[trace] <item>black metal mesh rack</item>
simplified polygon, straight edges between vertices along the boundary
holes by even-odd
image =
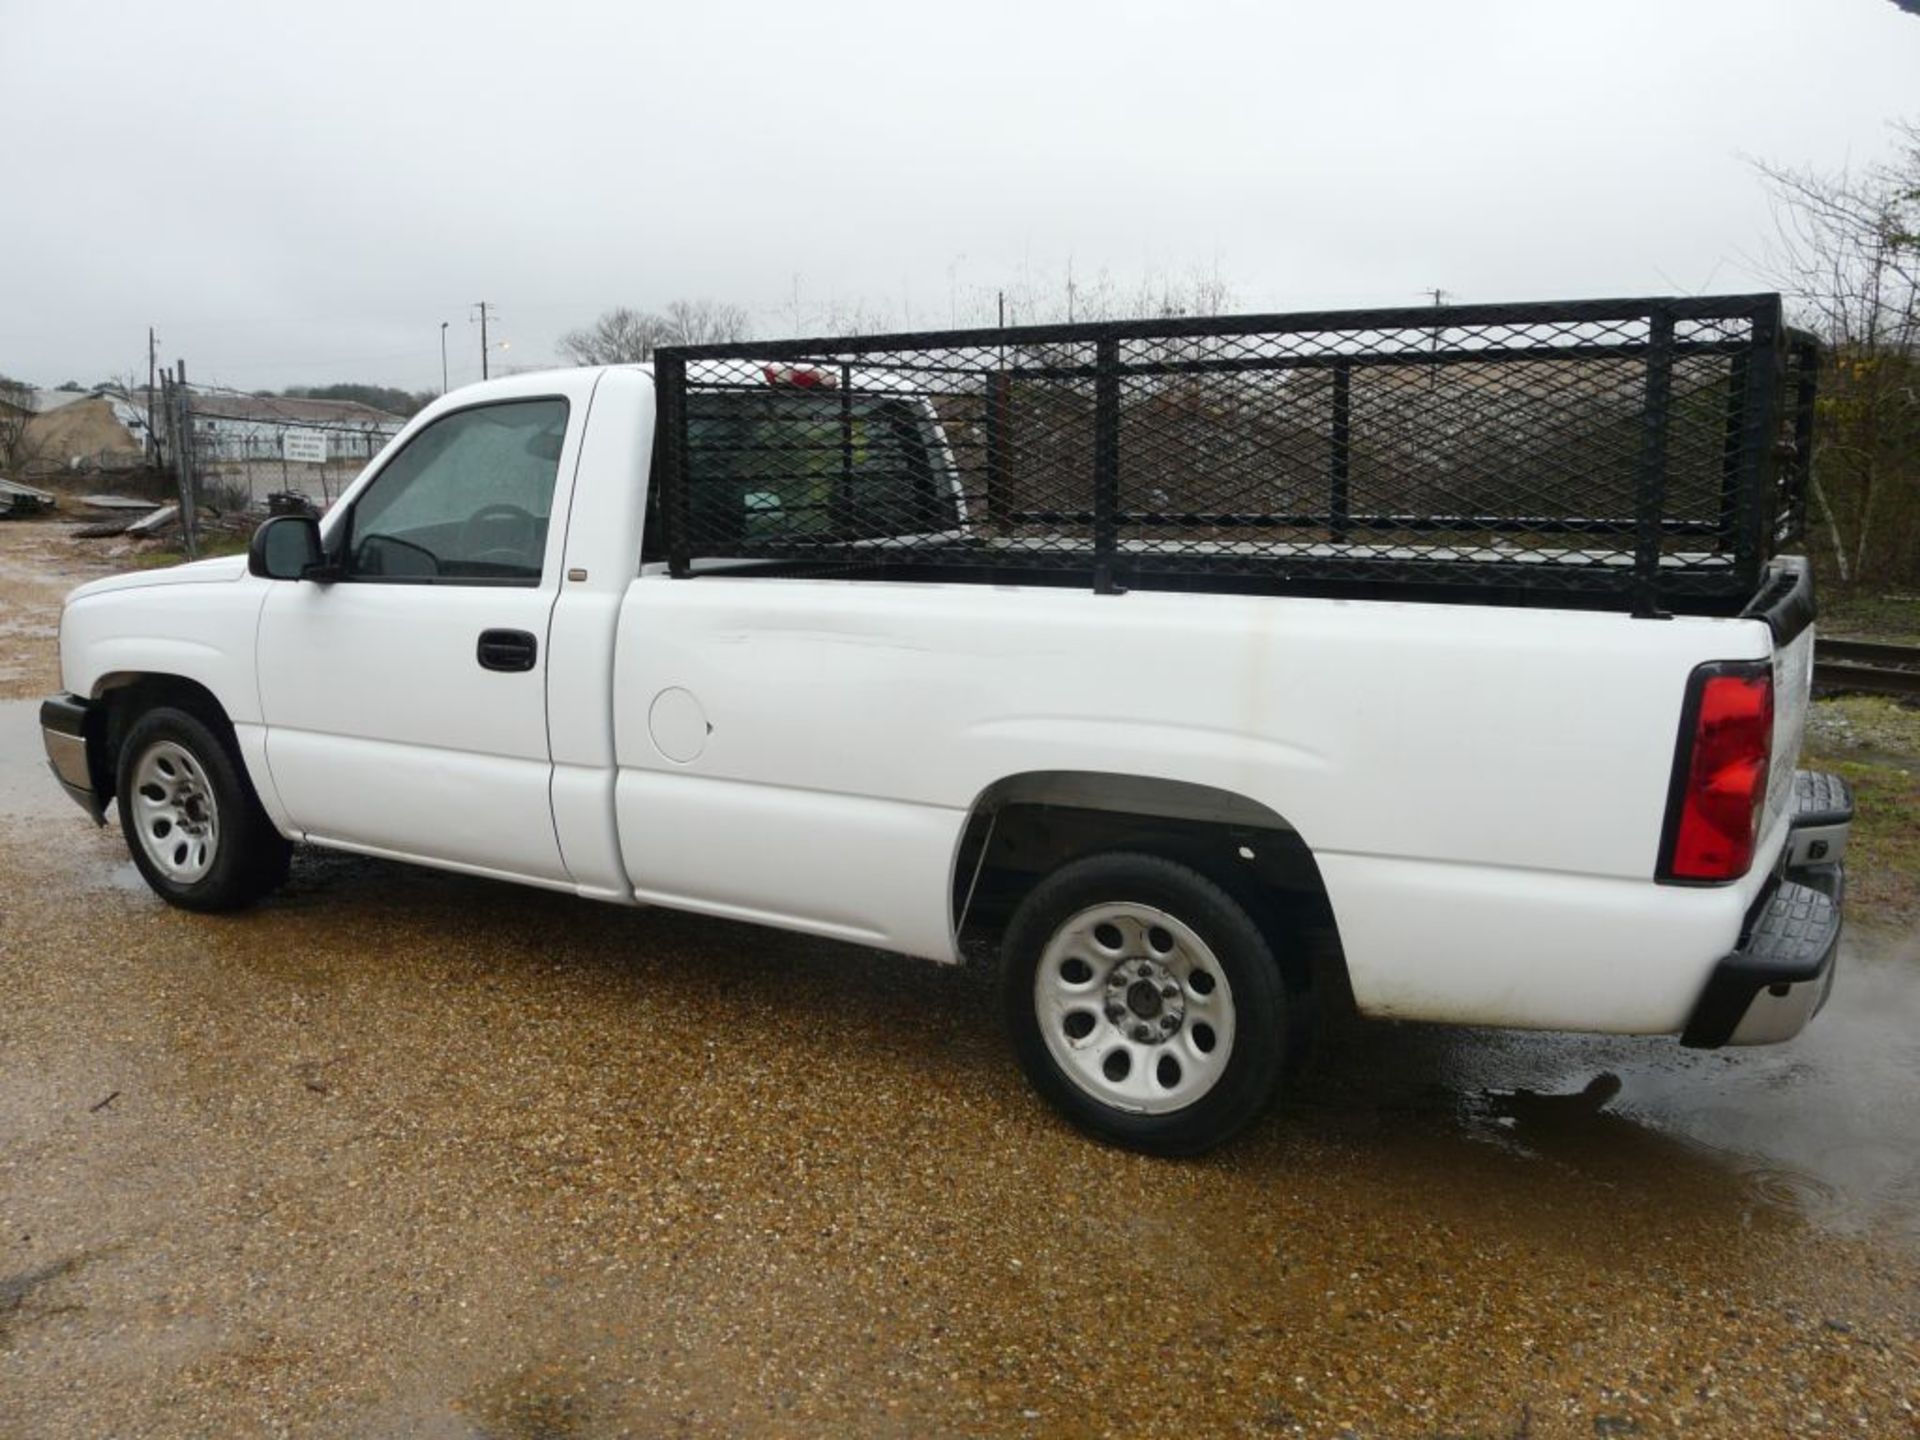
[[[734,572],[1084,584],[1100,589],[1176,587],[1566,604],[1631,609],[1737,610],[1759,589],[1767,559],[1802,527],[1818,352],[1810,338],[1784,328],[1778,295],[1450,307],[1068,325],[682,347],[658,352],[657,531],[673,575]]]

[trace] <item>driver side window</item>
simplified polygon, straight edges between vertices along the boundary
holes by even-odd
[[[562,399],[540,399],[479,406],[448,415],[424,428],[391,460],[358,499],[348,520],[344,578],[366,581],[532,586],[540,582],[560,457],[568,421],[568,403]]]

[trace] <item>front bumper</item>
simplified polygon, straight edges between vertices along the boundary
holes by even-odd
[[[1681,1037],[1684,1044],[1702,1048],[1781,1042],[1799,1033],[1824,1004],[1832,988],[1841,933],[1845,883],[1843,858],[1853,810],[1852,794],[1840,776],[1802,770],[1796,774],[1794,807],[1781,873],[1762,892],[1744,923],[1738,948],[1717,963]]]
[[[43,700],[40,715],[44,746],[50,768],[64,791],[98,823],[102,823],[106,802],[94,778],[87,733],[90,708],[88,702],[71,695],[60,695]]]

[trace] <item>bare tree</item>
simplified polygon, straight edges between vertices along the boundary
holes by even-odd
[[[680,345],[717,344],[752,338],[748,312],[736,305],[704,299],[693,301],[674,301],[666,307],[662,317],[666,324],[660,344]]]
[[[96,393],[111,401],[118,401],[122,407],[129,433],[140,442],[148,464],[158,461],[159,440],[149,429],[150,403],[154,403],[146,392],[144,378],[130,369],[110,375],[105,381],[94,387]]]
[[[33,389],[21,382],[0,376],[0,470],[11,471],[29,459],[28,428],[34,417]]]
[[[1798,320],[1816,331],[1829,347],[1831,363],[1823,379],[1819,436],[1815,458],[1815,498],[1832,533],[1841,579],[1867,579],[1873,571],[1903,570],[1898,579],[1915,579],[1913,550],[1920,547],[1920,245],[1920,124],[1896,126],[1903,147],[1895,160],[1862,171],[1818,172],[1761,164],[1757,167],[1776,199],[1776,236],[1766,266],[1794,300]]]
[[[1231,313],[1238,302],[1230,282],[1213,266],[1196,266],[1183,274],[1153,269],[1136,281],[1121,282],[1105,267],[1088,277],[1075,275],[1071,263],[1059,277],[1039,277],[1024,269],[1005,280],[952,286],[947,311],[956,328],[1058,323],[1070,320],[1087,321],[1213,316]],[[888,299],[836,293],[823,302],[803,303],[802,277],[794,276],[790,301],[780,307],[782,329],[790,336],[867,336],[913,329],[912,316]],[[737,337],[722,335],[714,338],[752,338],[743,327]]]
[[[591,326],[570,331],[559,340],[558,349],[562,356],[575,365],[603,365],[641,362],[649,359],[660,340],[662,321],[658,315],[619,306],[602,314]]]
[[[828,302],[817,315],[802,326],[803,332],[836,336],[866,336],[884,334],[902,328],[892,313],[861,298],[836,297]]]
[[[559,340],[558,349],[563,357],[577,365],[603,365],[645,362],[662,346],[717,343],[748,338],[751,329],[746,311],[739,306],[710,300],[674,301],[658,313],[618,307],[602,314],[591,326],[570,331]]]
[[[986,313],[980,323],[992,320],[999,299],[1004,299],[1011,324],[1216,316],[1230,313],[1237,302],[1231,284],[1214,268],[1195,267],[1184,277],[1155,269],[1145,274],[1129,290],[1103,267],[1090,278],[1076,277],[1070,264],[1057,290],[1024,279],[984,296]]]

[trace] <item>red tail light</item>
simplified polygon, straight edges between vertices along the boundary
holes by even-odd
[[[1661,880],[1715,882],[1737,879],[1747,872],[1753,860],[1768,783],[1773,725],[1772,665],[1763,662],[1718,662],[1698,667],[1689,679],[1657,874]]]

